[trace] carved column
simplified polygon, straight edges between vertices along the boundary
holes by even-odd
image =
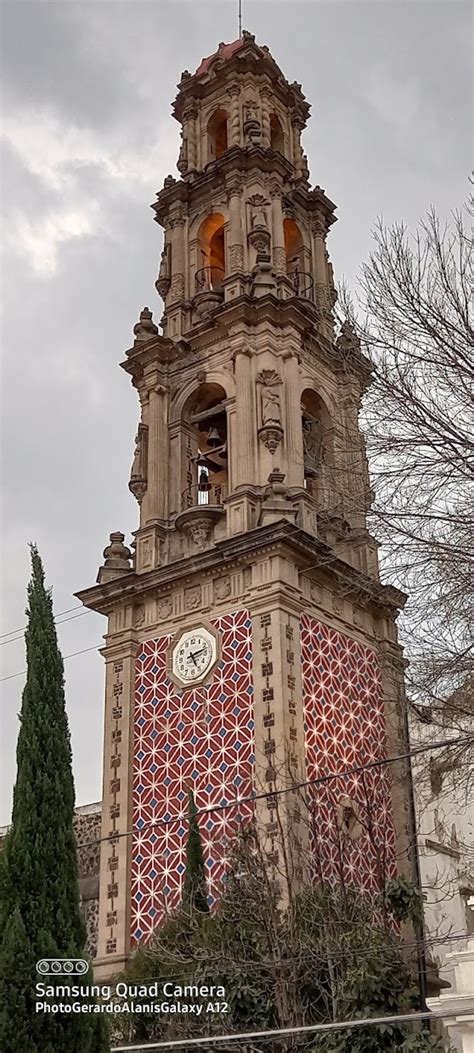
[[[329,309],[329,302],[327,280],[326,253],[325,239],[327,231],[326,223],[324,215],[321,212],[316,214],[313,227],[314,239],[314,260],[315,282],[316,304],[319,310],[325,315]]]
[[[262,88],[260,93],[261,99],[262,140],[262,145],[265,147],[270,147],[271,143],[270,109],[270,91],[266,88]]]
[[[301,178],[303,174],[303,153],[300,140],[302,128],[301,123],[298,119],[293,116],[291,125],[293,162],[294,165],[296,178]]]
[[[148,462],[147,517],[146,522],[154,521],[165,518],[167,514],[168,474],[169,455],[168,450],[167,405],[167,393],[165,388],[159,384],[156,371],[152,371],[146,377],[148,392]]]
[[[242,182],[239,176],[235,174],[228,178],[226,185],[229,207],[229,258],[227,264],[227,273],[230,274],[237,272],[242,271],[244,266],[244,256],[242,240],[242,207],[241,200]]]
[[[286,482],[288,486],[295,486],[304,487],[304,464],[301,411],[300,406],[300,386],[299,361],[297,353],[290,350],[283,355],[285,360],[286,398],[286,437],[288,470]]]
[[[284,234],[282,204],[281,195],[281,187],[277,184],[272,184],[270,190],[272,197],[272,223],[273,245],[273,265],[274,269],[277,274],[286,274],[286,255]]]
[[[192,170],[197,167],[197,142],[196,127],[197,109],[192,107],[186,111],[186,129],[188,148],[188,168]]]
[[[251,363],[252,353],[250,349],[243,347],[234,352],[234,360],[236,391],[236,429],[238,440],[238,449],[233,451],[232,464],[233,488],[239,485],[250,485],[255,482],[254,451],[256,440],[256,426],[254,406],[254,395]]]
[[[229,131],[229,143],[231,146],[236,145],[240,145],[241,140],[240,125],[240,111],[239,107],[240,89],[239,85],[235,84],[230,86],[228,90],[230,98]]]
[[[177,214],[171,218],[170,223],[172,242],[172,249],[171,262],[172,268],[171,285],[169,298],[169,302],[173,303],[184,298],[185,292],[185,254],[184,233],[185,219],[181,216]]]

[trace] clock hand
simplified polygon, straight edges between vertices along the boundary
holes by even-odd
[[[197,667],[197,665],[194,654],[191,651],[188,656],[188,662],[191,657],[193,661],[195,666]]]
[[[191,657],[195,660],[195,657],[198,656],[206,651],[206,649],[204,646],[202,649],[196,652],[190,652]]]

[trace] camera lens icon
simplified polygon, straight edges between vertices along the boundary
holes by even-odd
[[[52,975],[56,976],[63,975],[83,975],[87,972],[89,967],[88,962],[84,959],[40,959],[36,965],[36,971],[41,975]]]

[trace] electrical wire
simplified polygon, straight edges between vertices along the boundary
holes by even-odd
[[[442,1015],[427,1011],[390,1016],[366,1018],[333,1022],[329,1023],[242,1033],[230,1033],[222,1035],[183,1039],[111,1047],[111,1053],[144,1053],[148,1050],[187,1049],[191,1046],[216,1045],[223,1042],[240,1042],[252,1039],[264,1040],[286,1036],[311,1034],[363,1027],[408,1023],[427,1020],[455,1018],[460,1021],[472,1017],[472,1011],[463,1012],[458,1010],[443,1009]]]
[[[71,616],[60,621],[56,620],[61,616],[59,614],[54,620],[55,625],[58,627],[70,621],[91,613],[93,613],[92,609],[86,608]],[[23,641],[24,639],[24,631],[28,628],[25,626],[23,630],[19,629],[11,632],[18,632],[20,635],[12,637],[14,639],[5,639],[0,636],[0,647],[7,645],[14,642]],[[12,634],[4,634],[6,636]]]
[[[410,759],[423,753],[433,750],[474,741],[474,734],[451,739],[443,740],[437,743],[431,743],[402,754],[369,762],[363,765],[358,765],[341,771],[328,773],[310,780],[304,780],[289,786],[243,797],[237,797],[233,800],[224,804],[214,805],[196,810],[196,815],[208,815],[215,812],[221,812],[249,803],[270,798],[275,798],[287,793],[295,792],[308,786],[321,785],[337,778],[343,778],[386,765]],[[187,813],[179,813],[166,819],[155,819],[143,824],[140,828],[119,832],[84,843],[79,847],[84,848],[106,842],[115,842],[124,837],[139,836],[144,829],[151,827],[167,827],[178,822],[185,822],[187,818]]]

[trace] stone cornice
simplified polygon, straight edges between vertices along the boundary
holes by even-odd
[[[148,593],[163,589],[186,579],[211,577],[225,566],[252,563],[258,555],[271,551],[290,556],[298,565],[300,572],[312,571],[315,580],[319,573],[326,577],[329,571],[337,588],[362,599],[379,610],[385,610],[391,618],[395,618],[398,611],[404,604],[406,597],[402,592],[390,586],[385,586],[367,577],[339,558],[329,546],[284,520],[217,542],[213,548],[165,565],[145,574],[130,573],[106,583],[82,590],[74,595],[86,606],[106,615],[117,605],[127,600],[131,603]]]
[[[234,175],[244,179],[245,173],[260,172],[273,177],[277,176],[290,187],[294,173],[292,164],[279,153],[259,145],[243,147],[237,145],[230,148],[218,159],[208,163],[202,172],[190,171],[184,179],[178,179],[170,185],[157,192],[157,200],[150,206],[155,213],[155,220],[164,227],[171,208],[179,203],[196,205],[200,200],[207,201],[210,193],[221,192],[225,194],[225,180]]]

